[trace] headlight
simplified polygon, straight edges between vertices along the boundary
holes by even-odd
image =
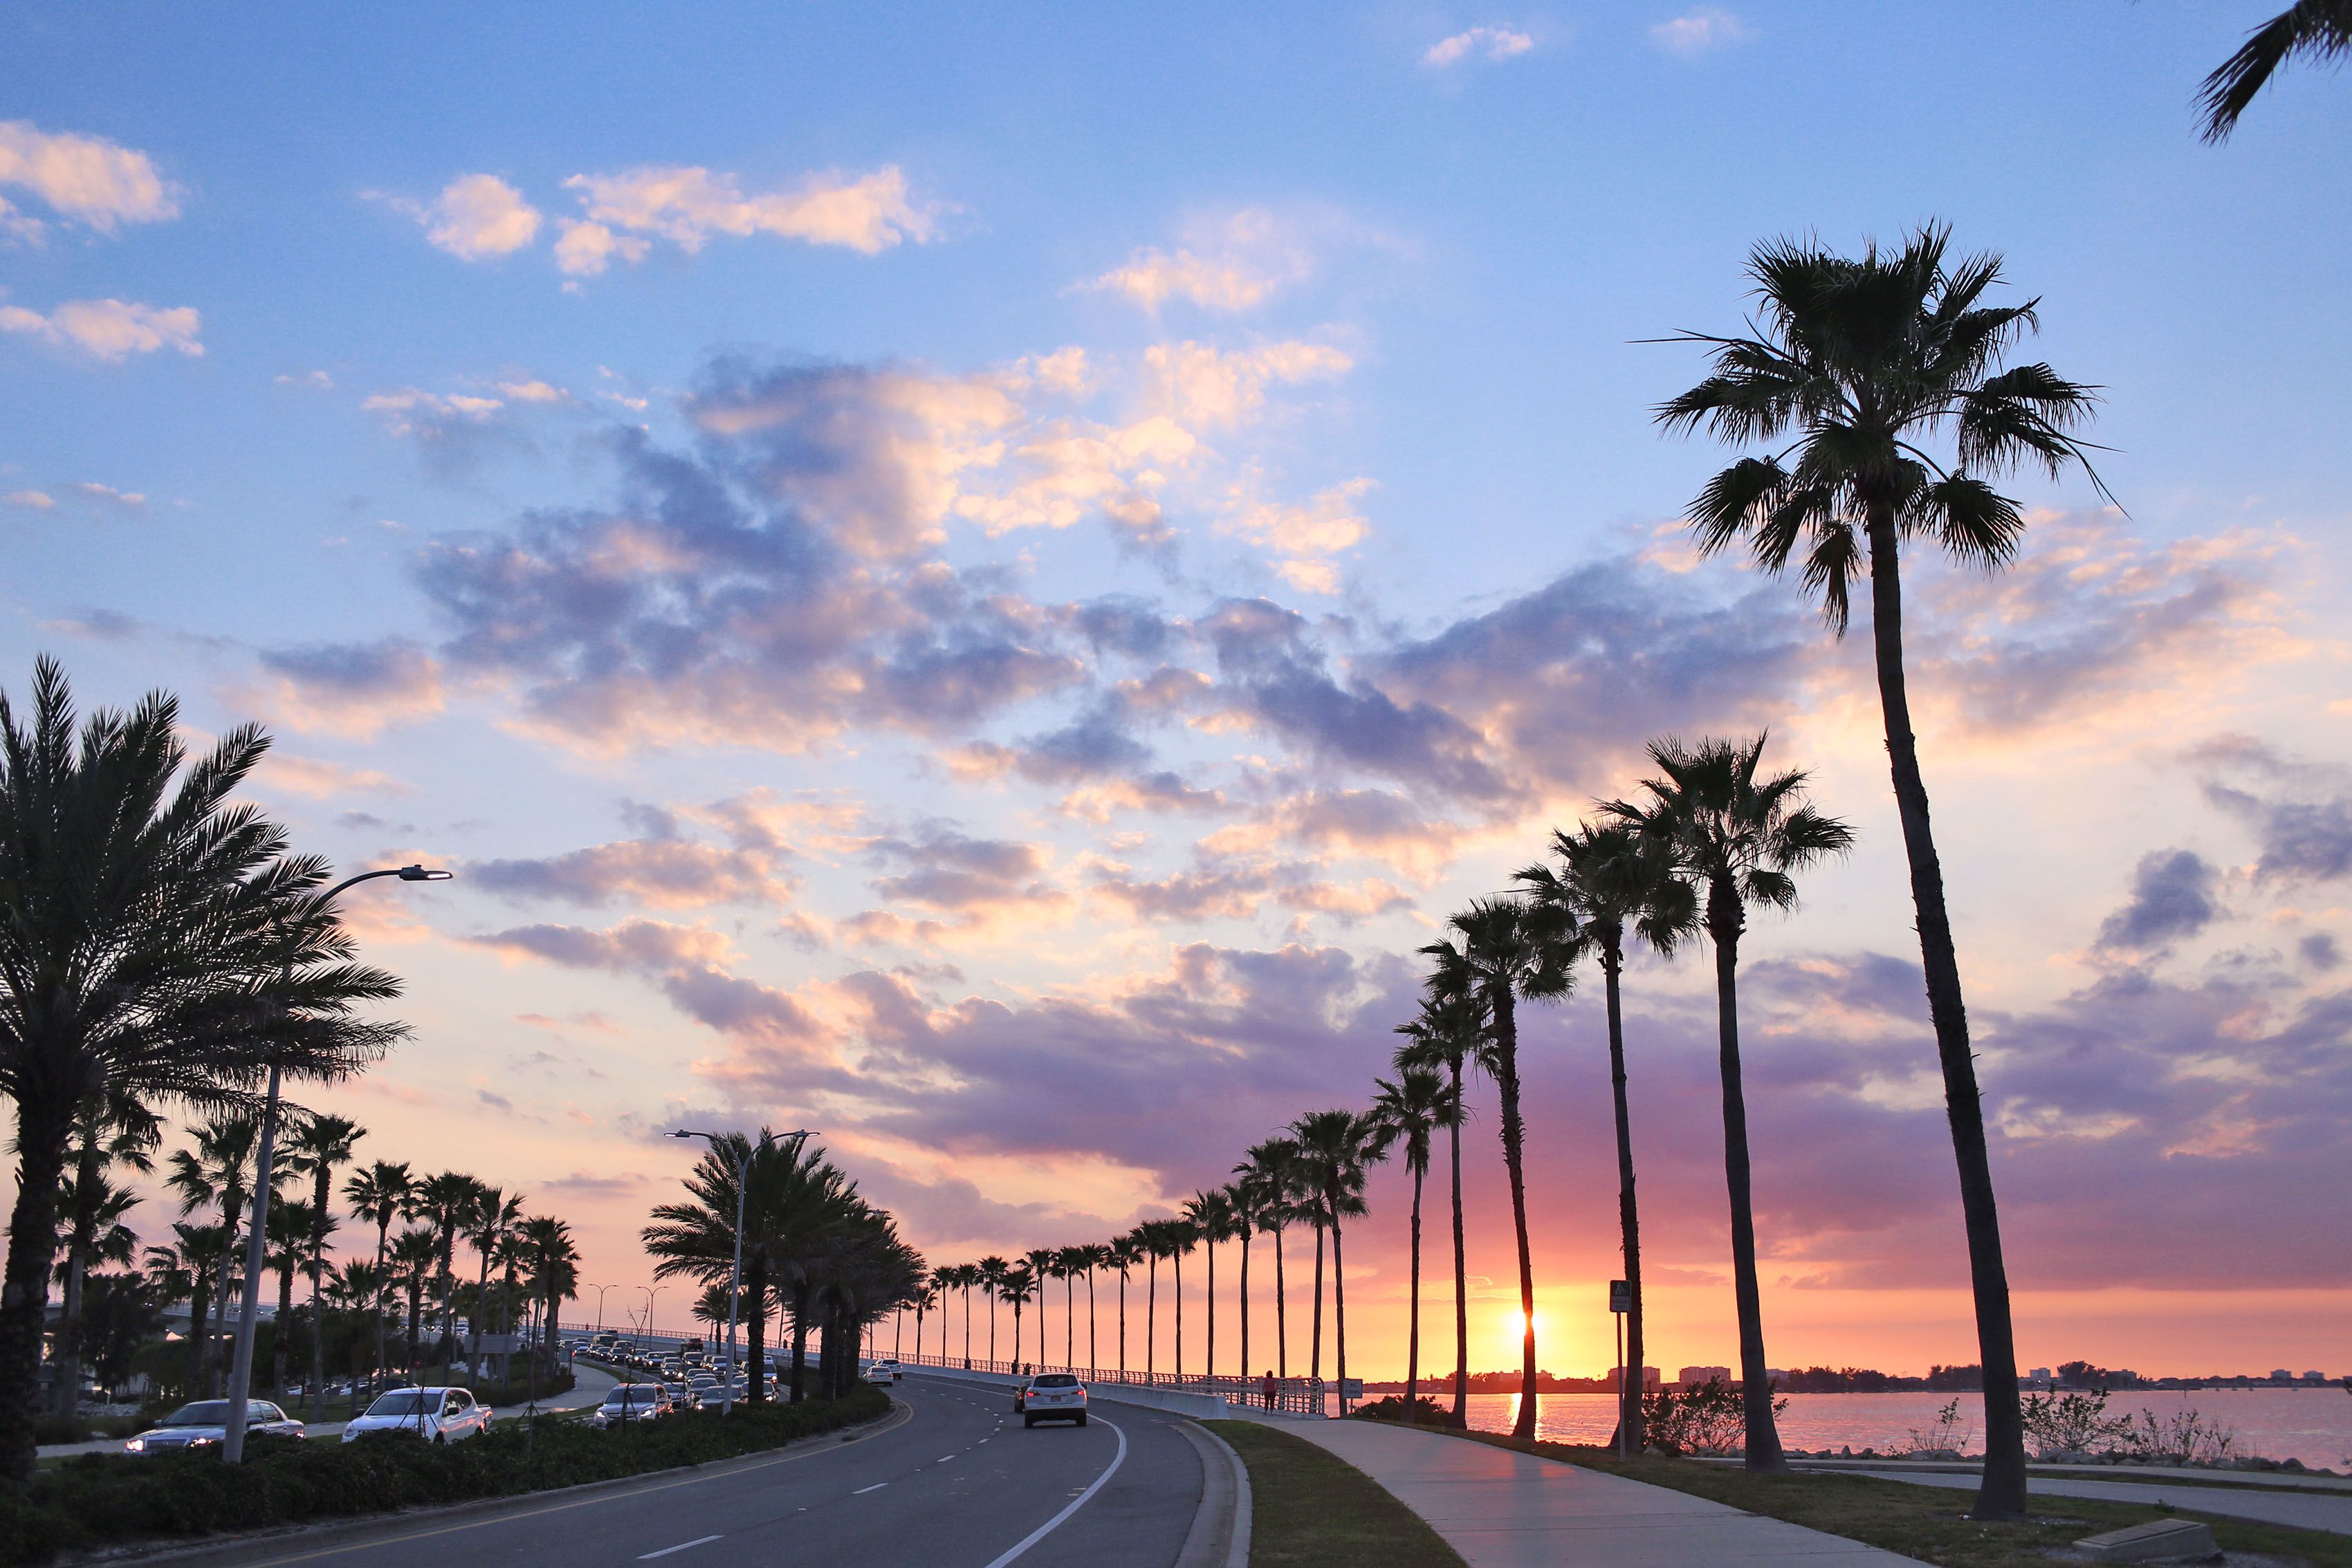
[[[192,1448],[214,1445],[221,1440],[217,1438],[199,1436],[189,1439],[188,1446]]]
[[[125,1444],[125,1452],[139,1453],[145,1451],[145,1441],[143,1437],[135,1437],[127,1440]]]

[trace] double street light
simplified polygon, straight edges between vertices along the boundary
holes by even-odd
[[[734,1258],[729,1294],[729,1314],[726,1346],[728,1376],[722,1399],[722,1415],[731,1413],[736,1379],[740,1372],[736,1357],[736,1333],[739,1311],[750,1163],[753,1155],[772,1145],[778,1140],[807,1137],[807,1129],[782,1133],[763,1132],[756,1144],[748,1144],[740,1158],[735,1160],[739,1203],[734,1231]],[[700,1138],[709,1143],[714,1153],[721,1152],[723,1134],[679,1129],[671,1135],[678,1139]]]
[[[280,1092],[280,1065],[274,1060],[269,1068],[265,1106],[259,1134],[255,1181],[248,1224],[244,1290],[236,1333],[223,1450],[225,1462],[240,1463],[246,1437],[260,1282],[263,1277],[268,1209],[271,1194],[275,1133]],[[449,881],[454,873],[414,865],[377,870],[353,876],[328,890],[318,901],[322,906],[358,883],[394,876],[405,883]],[[283,1334],[289,1325],[280,1323],[278,1331]],[[313,1321],[314,1334],[322,1325]],[[314,1320],[320,1309],[314,1300]]]

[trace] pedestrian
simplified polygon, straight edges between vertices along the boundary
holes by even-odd
[[[1274,1371],[1270,1368],[1265,1371],[1262,1382],[1262,1389],[1265,1408],[1271,1412],[1276,1406],[1278,1390],[1278,1381]]]

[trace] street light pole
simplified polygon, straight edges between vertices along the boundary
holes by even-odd
[[[739,1369],[736,1355],[736,1333],[740,1297],[750,1162],[752,1153],[770,1146],[780,1137],[806,1137],[806,1129],[781,1134],[764,1131],[756,1145],[748,1146],[742,1158],[736,1162],[738,1180],[738,1209],[734,1235],[734,1258],[729,1294],[729,1317],[726,1347],[728,1367],[727,1394],[722,1396],[722,1415],[731,1414],[732,1392]],[[715,1153],[720,1149],[720,1134],[680,1129],[671,1135],[680,1139],[698,1137],[708,1142]]]
[[[255,1186],[250,1208],[243,1294],[236,1333],[223,1450],[225,1463],[241,1462],[247,1426],[260,1282],[263,1275],[268,1207],[271,1194],[276,1123],[280,1093],[280,1065],[273,1060],[268,1071],[267,1092],[257,1146]],[[388,876],[409,882],[448,881],[453,873],[412,865],[373,871],[354,876],[328,890],[319,900],[321,906],[357,883]],[[319,1309],[314,1293],[312,1332],[320,1332]],[[289,1325],[280,1322],[277,1332],[284,1334]]]
[[[651,1350],[650,1342],[654,1334],[653,1314],[655,1299],[662,1286],[638,1287],[648,1294],[642,1333],[648,1342],[646,1349]]]
[[[599,1305],[597,1310],[596,1329],[597,1333],[602,1333],[602,1316],[604,1293],[615,1287],[612,1285],[602,1285],[583,1281],[581,1288],[596,1290],[599,1293]]]

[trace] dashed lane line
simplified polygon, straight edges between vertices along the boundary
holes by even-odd
[[[856,1489],[850,1495],[863,1495],[887,1487],[889,1483],[882,1482],[860,1489]]]
[[[697,1546],[723,1539],[721,1534],[711,1534],[640,1555],[637,1561],[649,1561],[664,1557]]]

